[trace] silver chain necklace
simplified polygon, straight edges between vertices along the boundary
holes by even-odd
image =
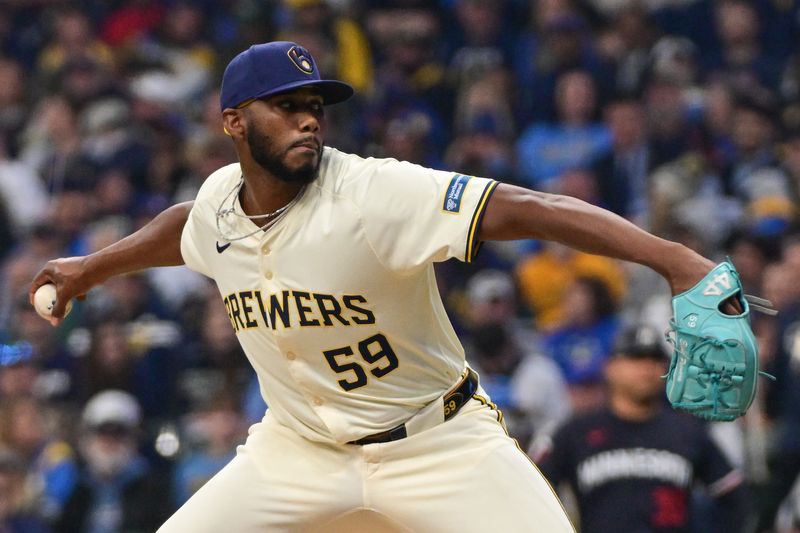
[[[216,221],[216,228],[221,239],[230,242],[238,241],[249,237],[266,230],[277,222],[291,207],[297,203],[302,196],[306,188],[305,184],[290,202],[270,213],[255,215],[248,215],[237,212],[235,204],[238,195],[244,183],[244,178],[242,174],[238,184],[225,196],[216,212],[215,223]],[[224,232],[220,225],[220,220],[229,215],[233,215],[239,218],[251,220],[265,218],[269,218],[269,220],[251,232],[240,236],[232,236]],[[226,208],[225,205],[230,198],[230,206]]]

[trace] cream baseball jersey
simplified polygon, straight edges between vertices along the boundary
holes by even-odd
[[[311,440],[345,443],[399,425],[442,394],[460,378],[465,366],[464,352],[447,317],[437,289],[432,263],[455,257],[469,262],[478,250],[477,229],[496,181],[429,169],[391,159],[366,159],[325,147],[318,178],[304,189],[294,204],[266,231],[260,231],[251,220],[229,214],[218,221],[224,235],[251,235],[243,239],[227,241],[219,235],[216,216],[225,199],[241,214],[237,191],[242,172],[238,163],[223,167],[208,178],[200,190],[182,234],[181,251],[187,266],[214,279],[242,347],[257,373],[262,394],[275,419]]]

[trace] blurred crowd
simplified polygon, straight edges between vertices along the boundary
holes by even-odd
[[[800,237],[797,221],[800,192],[800,6],[789,0],[138,0],[5,0],[0,11],[0,531],[151,531],[226,462],[266,407],[214,285],[183,267],[158,269],[112,280],[92,291],[59,328],[53,328],[28,305],[27,289],[34,274],[51,258],[89,254],[141,227],[166,206],[191,199],[210,172],[236,159],[232,144],[222,131],[218,87],[226,62],[250,44],[280,39],[299,42],[313,54],[324,75],[345,80],[358,90],[354,101],[329,108],[328,145],[367,156],[390,157],[577,197],[606,208],[659,235],[681,242],[716,260],[731,256],[748,292],[770,299],[780,312],[777,318],[753,316],[764,368],[778,380],[759,382],[759,399],[744,419],[709,429],[730,463],[741,470],[758,503],[753,512],[761,530],[800,528],[800,498],[792,488],[800,468]],[[664,331],[671,313],[668,285],[652,271],[545,242],[486,243],[474,266],[447,262],[436,267],[442,294],[471,363],[523,448],[552,433],[561,423],[602,404],[606,393],[604,371],[622,327],[641,322]]]

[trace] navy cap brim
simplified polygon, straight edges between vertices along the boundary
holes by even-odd
[[[301,80],[275,87],[254,96],[251,98],[260,99],[292,91],[297,89],[309,87],[317,89],[323,100],[324,105],[329,105],[342,102],[353,96],[354,90],[349,84],[335,80]]]

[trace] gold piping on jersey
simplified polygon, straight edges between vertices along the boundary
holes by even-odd
[[[510,436],[506,427],[502,421],[503,417],[502,413],[495,404],[479,394],[476,393],[472,396],[481,403],[498,413],[498,420],[505,434],[513,441],[515,446],[518,450],[527,460],[546,483],[549,489],[559,504],[564,514],[567,518],[574,533],[576,531],[563,504],[548,479],[544,476],[539,468],[527,453],[524,452],[516,439]]]
[[[506,433],[507,433],[503,419],[503,415],[502,411],[497,408],[497,405],[486,398],[474,392],[473,396],[476,400],[496,413],[498,421],[501,425]]]
[[[497,181],[491,181],[486,186],[483,192],[473,215],[468,234],[466,246],[465,261],[469,263],[473,260],[480,248],[480,242],[478,242],[477,237],[481,221],[485,212],[485,208],[498,183]]]
[[[567,511],[557,493],[550,482],[529,455],[523,451],[518,442],[514,437],[512,439],[516,447],[519,451],[528,461],[545,482],[561,508],[569,523],[572,529],[573,533],[576,531]]]

